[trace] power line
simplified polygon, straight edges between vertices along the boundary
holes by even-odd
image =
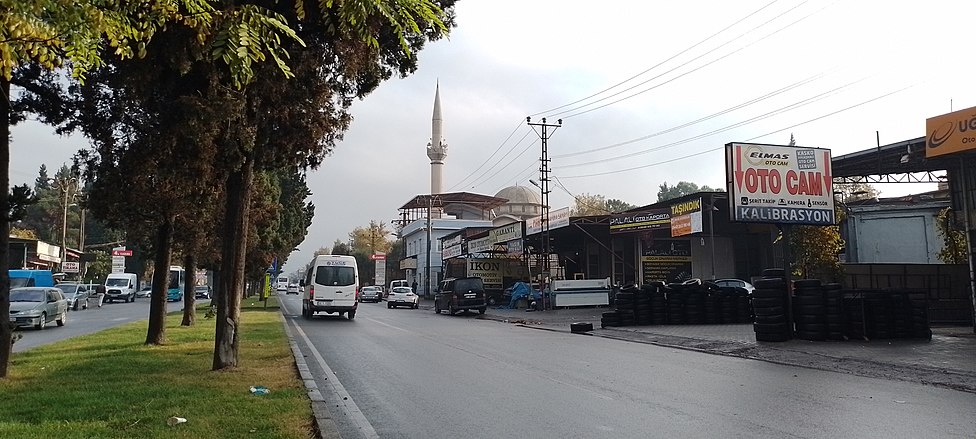
[[[842,112],[867,104],[904,91],[917,85],[917,83],[902,88],[876,97],[815,118],[757,136],[744,140],[746,142],[754,140],[770,135],[778,133],[841,113]],[[601,176],[626,172],[674,162],[685,159],[698,156],[723,149],[724,145],[718,147],[674,158],[645,165],[611,171],[581,175],[563,176],[568,179]]]
[[[563,154],[559,155],[554,155],[553,158],[564,158],[603,151],[634,143],[679,130],[714,118],[751,105],[762,101],[811,82],[822,77],[825,72],[820,73],[761,96],[698,119],[648,135],[633,139],[589,150]]]
[[[469,179],[486,165],[491,160],[522,126],[521,121],[519,121],[515,127],[509,135],[505,139],[495,150],[477,169],[470,173],[463,179],[451,187],[449,191],[453,190],[459,187],[463,187],[463,183]]]
[[[471,184],[471,188],[476,187],[487,182],[504,170],[510,166],[513,162],[519,158],[532,148],[531,147],[539,140],[534,140],[522,150],[523,151],[514,157],[501,168],[491,175],[476,182]],[[499,161],[497,164],[488,170],[493,169],[502,162]],[[526,136],[523,136],[523,140],[528,134],[532,132],[527,130]],[[509,155],[511,152],[509,150]],[[517,146],[518,144],[514,145]]]
[[[595,164],[629,158],[669,148],[703,138],[739,127],[802,107],[821,100],[836,94],[843,89],[868,79],[865,77],[808,98],[742,121],[701,134],[677,141],[651,148],[627,154],[595,160],[591,160],[583,163],[564,165],[560,168],[570,168]]]
[[[599,106],[564,116],[564,120],[597,110],[637,96],[667,84],[726,58],[758,43],[782,31],[787,29],[825,9],[831,5],[829,5],[804,16],[787,25],[741,47],[693,69],[678,75],[659,84],[654,85],[646,89]],[[647,80],[614,94],[576,108],[553,114],[552,116],[560,115],[569,112],[578,110],[635,88],[674,71],[692,62],[697,60],[722,47],[728,44],[727,43],[712,50],[655,77]],[[799,5],[759,25],[739,36],[741,37],[761,27],[800,6]]]
[[[529,116],[536,116],[558,110],[579,103],[622,85],[642,75],[651,71],[708,41],[745,20],[760,12],[778,1],[774,0],[744,17],[702,40],[694,44],[649,68],[639,73],[602,90],[573,102],[533,114]]]

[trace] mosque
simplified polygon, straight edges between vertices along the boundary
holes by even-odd
[[[542,212],[541,195],[529,187],[516,185],[501,189],[493,196],[464,192],[444,192],[442,176],[444,164],[448,154],[448,145],[443,136],[443,118],[438,84],[435,89],[431,138],[426,150],[431,166],[431,180],[430,193],[417,195],[400,207],[398,223],[402,226],[401,235],[406,247],[404,255],[392,257],[390,263],[399,263],[399,267],[405,271],[408,282],[418,284],[418,294],[430,295],[443,276],[441,238],[461,230],[482,231],[539,216]]]

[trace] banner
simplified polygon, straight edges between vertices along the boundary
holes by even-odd
[[[504,243],[516,239],[521,239],[523,236],[522,232],[523,230],[522,222],[518,222],[495,228],[489,231],[489,236],[491,244]]]
[[[443,259],[448,259],[460,256],[462,253],[462,247],[461,243],[457,243],[457,244],[446,247],[443,249],[442,254]]]
[[[736,143],[726,144],[726,169],[729,193],[730,215],[732,221],[743,222],[820,225],[835,225],[830,149]]]
[[[636,213],[617,214],[613,214],[610,219],[610,233],[621,233],[642,230],[658,229],[663,228],[670,227],[670,209],[655,209]]]
[[[976,149],[976,107],[970,108],[926,119],[926,158],[955,153]]]
[[[502,267],[503,261],[496,259],[469,259],[467,262],[467,276],[476,277],[480,277],[487,288],[501,288],[503,280],[502,277]]]
[[[702,210],[702,202],[701,197],[693,200],[678,203],[671,205],[671,236],[676,237],[698,233],[703,231]]]
[[[673,282],[683,278],[692,276],[692,264],[691,243],[687,240],[656,240],[643,250],[642,262],[643,280],[644,284],[656,281]]]
[[[375,260],[375,268],[374,275],[375,279],[374,284],[377,285],[382,286],[386,284],[386,262],[385,258]]]
[[[468,254],[474,254],[486,252],[492,249],[492,245],[490,237],[486,237],[468,241]]]
[[[564,207],[556,210],[550,211],[549,216],[549,231],[563,227],[568,227],[570,223],[570,215],[571,209],[568,207]],[[526,235],[531,235],[543,232],[543,216],[539,215],[526,220]]]

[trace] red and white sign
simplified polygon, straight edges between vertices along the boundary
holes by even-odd
[[[371,254],[369,257],[370,260],[375,260],[373,261],[380,260],[386,260],[386,255],[384,254]]]
[[[823,225],[835,225],[830,149],[741,143],[726,144],[727,174],[731,217],[732,221],[765,223]]]
[[[134,254],[132,250],[112,250],[112,256],[117,256],[130,257]]]

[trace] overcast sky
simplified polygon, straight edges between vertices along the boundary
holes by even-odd
[[[858,1],[673,1],[461,0],[457,6],[457,24],[449,40],[435,42],[419,53],[420,69],[407,79],[392,79],[352,107],[354,122],[333,155],[308,176],[317,213],[307,237],[284,269],[291,271],[306,263],[313,252],[372,220],[392,221],[406,200],[430,190],[430,167],[425,148],[429,140],[435,83],[440,82],[445,137],[450,147],[444,168],[444,191],[465,191],[491,195],[505,187],[538,179],[539,138],[524,122],[527,115],[564,120],[549,142],[554,180],[550,198],[553,208],[573,205],[573,194],[599,194],[637,205],[654,203],[660,183],[686,181],[717,187],[725,187],[723,144],[731,142],[786,144],[792,132],[799,146],[830,148],[834,157],[876,146],[876,130],[882,145],[923,136],[925,118],[976,106],[976,65],[973,55],[972,19],[976,16],[976,0],[910,2]],[[82,137],[60,138],[45,126],[29,122],[14,128],[11,158],[11,184],[32,183],[42,162],[53,171],[87,143]],[[883,197],[932,190],[931,185],[880,185]]]

